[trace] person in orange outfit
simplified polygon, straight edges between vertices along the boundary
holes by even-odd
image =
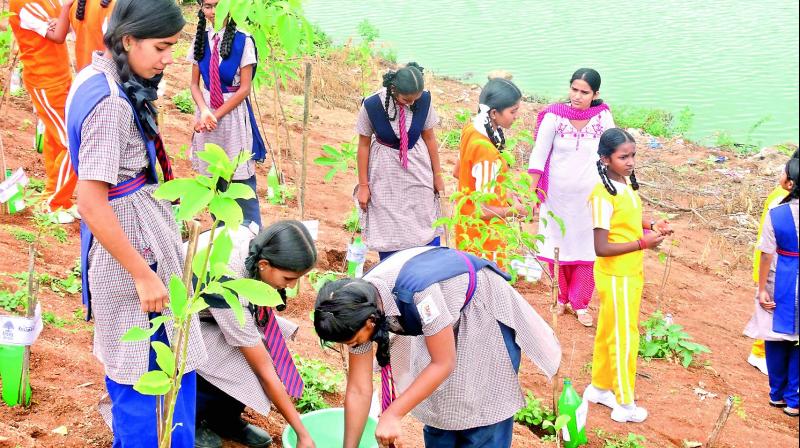
[[[476,225],[456,226],[456,248],[467,251],[496,262],[502,266],[506,258],[501,252],[502,242],[491,233],[480,249],[466,246],[480,236],[491,223],[493,218],[504,218],[524,210],[517,199],[507,197],[498,184],[502,182],[504,173],[509,169],[500,154],[506,145],[502,129],[509,129],[518,116],[522,93],[511,81],[501,78],[493,78],[483,87],[479,100],[479,112],[475,119],[462,130],[459,157],[455,167],[454,177],[458,178],[458,190],[466,195],[475,191],[496,192],[497,198],[481,205],[481,209],[477,211],[473,201],[466,201],[458,211],[460,215],[478,217],[486,223],[478,221]]]
[[[70,25],[75,35],[75,47],[76,71],[80,71],[92,63],[92,52],[97,51],[103,51],[105,47],[103,39],[107,26],[109,17],[114,7],[114,0],[75,0],[71,8],[69,16]]]
[[[77,213],[73,207],[72,197],[77,182],[67,149],[67,135],[65,129],[65,104],[72,79],[67,48],[64,42],[69,26],[68,14],[74,0],[65,0],[60,7],[58,0],[11,0],[9,6],[11,14],[9,22],[19,46],[19,59],[23,66],[23,82],[32,99],[36,113],[45,126],[43,141],[43,153],[46,175],[46,203],[52,213],[53,220],[60,223],[73,222]]]

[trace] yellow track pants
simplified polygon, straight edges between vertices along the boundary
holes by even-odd
[[[639,342],[639,331],[638,326],[640,305],[644,280],[642,275],[636,276],[612,276],[595,270],[595,283],[598,294],[600,305],[592,364],[592,383],[596,388],[614,391],[618,404],[633,404]]]

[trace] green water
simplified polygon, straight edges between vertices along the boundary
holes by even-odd
[[[357,35],[357,24],[366,18],[381,31],[379,39],[396,49],[399,63],[414,60],[435,72],[482,83],[491,69],[504,69],[513,73],[515,81],[527,92],[552,98],[566,97],[569,78],[575,69],[585,66],[597,69],[603,78],[601,96],[613,107],[621,104],[678,111],[688,106],[695,115],[689,137],[713,144],[716,131],[725,130],[738,141],[759,144],[798,142],[798,0],[726,1],[617,0],[613,2],[541,0],[512,1],[440,0],[431,1],[339,0],[305,0],[306,15],[339,42]],[[751,131],[760,120],[765,122]]]

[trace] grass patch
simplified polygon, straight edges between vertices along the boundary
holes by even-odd
[[[615,124],[621,128],[634,128],[641,129],[648,134],[659,137],[669,137],[685,134],[691,127],[694,115],[688,107],[683,108],[676,114],[660,109],[639,107],[622,105],[614,108],[613,113]]]

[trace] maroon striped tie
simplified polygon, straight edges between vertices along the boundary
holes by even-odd
[[[267,348],[273,361],[274,366],[279,377],[283,383],[289,395],[295,398],[300,398],[303,391],[304,383],[298,372],[280,329],[272,309],[268,307],[262,307],[260,312],[267,312],[267,322],[264,333]]]
[[[390,363],[381,368],[381,384],[382,388],[381,409],[382,412],[386,410],[389,406],[396,398],[396,393],[391,365]]]
[[[220,36],[218,34],[213,37],[213,46],[211,58],[209,62],[210,94],[211,109],[218,109],[224,102],[220,80],[219,69],[220,60],[219,45]]]

